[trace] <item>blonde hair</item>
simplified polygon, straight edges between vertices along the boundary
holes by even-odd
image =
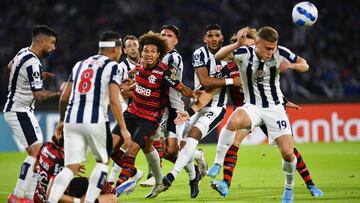
[[[248,28],[247,35],[246,37],[251,39],[255,40],[257,36],[257,32],[256,28],[250,27],[244,27],[242,28],[238,31],[238,32],[244,29]],[[237,40],[237,33],[233,34],[230,38],[229,42],[231,43],[235,43]]]

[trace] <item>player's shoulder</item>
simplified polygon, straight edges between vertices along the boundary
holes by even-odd
[[[169,66],[164,63],[160,61],[157,65],[157,69],[159,69],[164,72],[165,71],[169,70],[171,68]]]
[[[280,45],[279,44],[275,53],[277,55],[281,56],[285,58],[291,62],[294,62],[296,60],[296,56],[291,50],[286,47]]]
[[[193,55],[204,53],[203,54],[205,53],[207,49],[206,46],[204,46],[197,48],[193,53]]]

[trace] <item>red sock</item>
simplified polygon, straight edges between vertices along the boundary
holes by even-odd
[[[307,185],[314,185],[307,167],[301,155],[295,147],[294,148],[294,153],[297,159],[297,163],[296,168],[298,172],[301,176],[306,184]]]
[[[234,168],[235,168],[237,161],[237,157],[238,147],[232,145],[228,150],[225,156],[224,163],[223,172],[224,176],[223,180],[230,186],[232,178]]]
[[[121,165],[122,169],[120,173],[119,178],[116,184],[117,186],[124,182],[134,175],[136,173],[136,169],[134,165],[135,161],[135,158],[133,157],[125,156],[123,159],[123,164]]]
[[[160,159],[160,164],[162,168],[162,159],[164,156],[163,148],[163,144],[161,139],[160,139],[158,140],[157,140],[153,142],[153,146],[157,151],[159,155]]]
[[[113,160],[118,166],[122,166],[124,161],[122,160],[124,160],[125,152],[123,150],[119,149],[118,149],[113,152],[112,153],[110,156]]]

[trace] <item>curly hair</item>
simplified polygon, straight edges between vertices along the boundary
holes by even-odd
[[[164,55],[168,53],[170,50],[166,40],[158,33],[155,33],[151,31],[149,31],[149,32],[142,35],[139,39],[140,48],[139,46],[140,52],[144,51],[143,50],[143,47],[148,44],[155,45],[160,53],[160,61],[164,56]]]

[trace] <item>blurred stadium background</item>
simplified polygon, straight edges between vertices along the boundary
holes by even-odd
[[[216,0],[198,0],[189,2],[184,0],[165,1],[151,0],[143,1],[139,0],[127,1],[123,0],[93,1],[78,0],[74,1],[20,0],[16,1],[4,0],[0,9],[0,65],[0,104],[1,110],[6,101],[8,79],[7,64],[20,48],[30,45],[31,38],[30,34],[32,26],[36,24],[46,24],[54,28],[58,34],[58,40],[56,50],[48,59],[43,61],[46,70],[55,73],[56,77],[48,81],[45,88],[58,89],[61,83],[66,80],[75,62],[97,52],[97,43],[98,37],[102,31],[112,29],[120,32],[124,36],[129,33],[138,36],[150,30],[158,31],[163,24],[175,24],[180,28],[181,32],[178,48],[183,57],[185,65],[184,79],[186,84],[191,86],[193,82],[193,71],[191,65],[191,55],[194,50],[202,45],[203,28],[210,23],[217,23],[222,26],[225,39],[224,44],[228,43],[228,38],[240,28],[248,25],[257,28],[266,25],[274,26],[280,33],[279,44],[284,45],[308,61],[310,69],[307,73],[301,74],[289,71],[282,76],[282,89],[286,97],[304,107],[303,111],[297,112],[289,111],[290,115],[296,135],[301,136],[297,141],[304,142],[356,140],[360,140],[360,52],[358,48],[360,41],[360,1],[322,0],[313,0],[319,11],[318,19],[314,26],[306,28],[299,28],[294,25],[291,18],[292,7],[300,1],[290,1],[274,0],[270,2],[266,1]],[[43,131],[46,136],[50,137],[57,118],[57,100],[37,104],[37,114]],[[16,146],[10,135],[11,131],[0,116],[0,124],[2,137],[4,141],[0,142],[0,151],[16,150]],[[216,141],[216,136],[208,136],[211,142]]]

